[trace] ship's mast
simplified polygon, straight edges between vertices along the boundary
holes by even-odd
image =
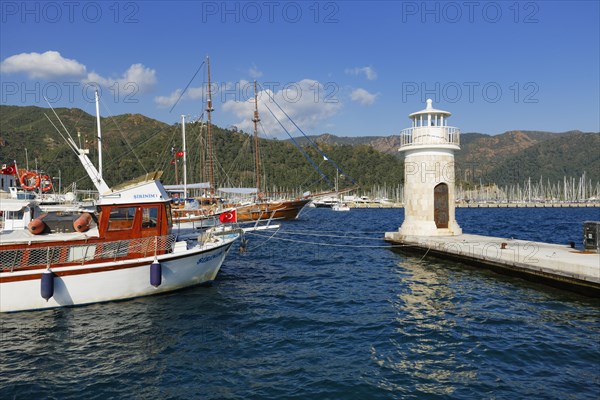
[[[102,150],[101,127],[100,119],[99,102],[99,95],[97,89],[95,92],[95,104],[96,108],[97,126],[97,130],[98,152],[98,180],[101,181],[103,180],[103,173],[102,154]]]
[[[183,165],[183,182],[184,198],[187,198],[187,158],[186,143],[185,120],[185,115],[181,115],[182,119],[182,143],[183,159],[182,157]]]
[[[214,197],[214,186],[213,163],[212,134],[211,129],[211,112],[215,110],[212,107],[211,83],[210,74],[210,62],[207,56],[207,78],[208,82],[207,105],[206,111],[207,113],[207,149],[208,153],[207,156],[208,160],[209,186],[210,186],[209,191],[211,197]]]
[[[252,119],[254,127],[254,134],[255,156],[255,168],[256,180],[257,196],[261,197],[260,196],[261,191],[260,172],[260,164],[259,149],[258,132],[257,125],[260,120],[258,111],[257,94],[257,84],[255,79],[254,84],[254,103],[255,107],[253,119]]]

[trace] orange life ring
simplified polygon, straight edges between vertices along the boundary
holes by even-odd
[[[20,176],[20,181],[21,187],[26,190],[33,190],[39,187],[41,180],[41,179],[40,175],[34,172],[28,171],[27,171]],[[31,178],[32,179],[35,178],[34,184],[28,185],[25,183],[30,183]]]
[[[52,181],[48,175],[42,175],[40,179],[41,191],[43,192],[47,192],[51,190],[53,186]]]

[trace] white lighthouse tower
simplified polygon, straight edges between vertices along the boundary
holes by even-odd
[[[412,126],[401,131],[401,145],[399,151],[405,152],[405,172],[404,201],[405,219],[397,234],[401,236],[441,236],[460,235],[462,230],[455,219],[455,189],[454,150],[460,150],[459,128],[448,126],[448,119],[452,113],[432,108],[432,99],[428,99],[426,109],[408,115],[412,122]]]

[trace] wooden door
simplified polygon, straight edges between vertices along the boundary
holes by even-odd
[[[437,228],[448,228],[449,214],[449,206],[448,189],[448,185],[444,183],[441,183],[434,187],[434,220]]]

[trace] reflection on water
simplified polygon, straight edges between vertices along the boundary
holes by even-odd
[[[394,323],[394,332],[388,340],[392,347],[381,353],[377,347],[372,347],[372,358],[382,369],[391,371],[388,379],[382,379],[379,383],[380,387],[390,390],[399,390],[403,392],[436,395],[452,395],[456,389],[456,385],[468,385],[476,375],[476,370],[460,359],[459,353],[463,351],[461,334],[457,322],[452,316],[456,314],[453,289],[448,281],[448,274],[429,268],[429,263],[416,258],[408,258],[397,264],[397,274],[399,292],[392,302],[396,315]]]
[[[252,236],[248,247],[256,249],[240,256],[234,248],[212,288],[192,288],[174,293],[120,302],[36,312],[0,315],[0,398],[169,398],[341,398],[345,399],[430,398],[595,398],[600,391],[600,301],[439,259],[404,256],[383,248],[383,231],[396,230],[402,221],[398,210],[353,210],[348,213],[334,213],[327,210],[310,210],[307,219],[284,224],[284,230],[301,233],[344,231],[343,238],[285,236],[319,244],[277,241],[277,236],[264,245]],[[475,212],[460,223],[467,232],[485,225],[486,233],[505,237],[514,234],[500,229],[527,224],[523,213],[513,222],[509,211]],[[560,211],[562,224],[570,220],[568,229],[550,242],[578,235],[580,219],[591,219],[585,210]],[[544,225],[546,210],[529,210],[544,232],[553,233],[552,227]],[[375,247],[335,247],[328,244],[366,243]],[[373,221],[377,221],[379,231],[374,232]]]
[[[525,282],[499,276],[491,272],[468,269],[461,265],[434,259],[426,260],[403,256],[396,271],[398,293],[392,303],[396,314],[393,331],[390,335],[388,343],[371,347],[371,359],[387,373],[377,384],[383,389],[397,391],[418,399],[423,395],[473,396],[473,393],[493,393],[498,396],[524,393],[538,396],[542,393],[552,393],[572,383],[580,368],[580,378],[585,376],[577,390],[582,392],[599,390],[600,363],[592,354],[600,355],[599,302],[594,299],[580,298],[584,303],[559,301],[554,297],[557,293],[528,288]],[[588,314],[581,314],[581,306],[586,308]]]

